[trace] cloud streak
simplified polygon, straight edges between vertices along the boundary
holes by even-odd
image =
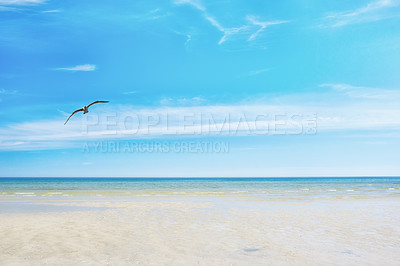
[[[131,95],[136,94],[139,92],[137,91],[126,91],[122,93],[125,95]]]
[[[181,5],[182,4],[188,4],[200,11],[201,11],[205,19],[210,22],[213,26],[223,33],[223,35],[219,41],[218,44],[220,45],[224,43],[229,37],[239,33],[241,31],[247,28],[245,26],[230,28],[223,27],[220,22],[219,22],[213,17],[209,15],[206,9],[199,1],[191,0],[180,0],[175,2],[175,4]]]
[[[149,21],[161,19],[167,17],[169,17],[171,14],[168,12],[164,12],[159,8],[155,8],[143,14],[138,15],[134,15],[133,17],[139,20],[145,21]]]
[[[242,33],[247,35],[254,25],[260,28],[249,35],[248,41],[252,41],[265,30],[268,26],[280,24],[289,22],[287,21],[260,21],[257,17],[248,15],[246,18],[250,25],[248,24],[237,27],[225,27],[214,17],[209,14],[207,10],[199,1],[195,0],[179,0],[174,3],[178,5],[186,4],[190,5],[201,12],[204,18],[213,26],[219,31],[224,34],[218,42],[219,46],[220,45],[227,41],[231,37],[235,35],[242,34]]]
[[[210,16],[206,14],[205,15],[206,20],[207,20],[220,31],[224,34],[223,35],[221,39],[219,40],[218,44],[220,45],[226,41],[230,36],[237,34],[241,31],[247,28],[245,27],[247,26],[243,26],[235,28],[226,28],[222,26],[219,22]]]
[[[57,68],[56,70],[60,70],[73,71],[94,71],[96,69],[96,65],[88,64],[84,64],[86,65],[78,65],[74,67],[61,68]]]
[[[3,11],[19,11],[22,9],[19,7],[31,6],[40,5],[38,4],[43,4],[47,1],[45,0],[0,0],[0,12]]]
[[[199,97],[185,98],[186,97],[180,98],[164,97],[166,98],[161,99],[160,102],[161,105],[169,105],[188,106],[199,105],[204,104],[207,100],[203,98]]]
[[[261,32],[265,30],[268,26],[281,24],[284,23],[288,23],[288,21],[264,21],[260,21],[254,16],[252,16],[248,15],[247,18],[248,21],[255,25],[260,27],[257,31],[250,35],[251,36],[247,39],[250,41],[256,38]]]
[[[324,27],[333,27],[331,28],[342,27],[348,25],[368,22],[377,21],[390,18],[398,15],[399,9],[398,11],[399,1],[397,0],[377,0],[357,9],[348,11],[342,12],[333,13],[328,15],[323,18],[323,23],[319,26]]]
[[[58,13],[62,11],[58,9],[53,9],[55,10],[47,10],[40,12],[43,13]]]
[[[46,0],[0,0],[0,5],[11,6],[22,6],[35,5],[42,4],[46,2]]]
[[[396,90],[391,90],[375,88],[356,86],[349,85],[349,84],[338,83],[336,84],[320,84],[319,87],[327,87],[332,89],[338,92],[340,92],[350,97],[355,98],[371,99],[390,100],[400,99],[400,91]]]
[[[0,95],[14,95],[18,93],[18,91],[16,90],[7,90],[2,88],[1,90],[0,88]]]
[[[206,8],[199,2],[201,1],[195,0],[176,0],[174,3],[178,5],[187,4],[191,5],[197,9],[201,11],[206,11]]]
[[[247,73],[243,75],[238,76],[240,77],[247,77],[254,76],[264,73],[268,72],[271,70],[268,68],[263,68],[265,69],[261,69],[250,71]]]

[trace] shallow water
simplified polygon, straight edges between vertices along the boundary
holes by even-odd
[[[400,178],[321,178],[205,179],[68,179],[64,178],[28,179],[0,179],[0,261],[1,265],[75,264],[118,265],[306,265],[397,265],[400,258]]]
[[[400,258],[400,202],[398,198],[363,199],[359,198],[343,199],[321,199],[306,201],[273,201],[255,200],[245,197],[217,197],[213,195],[190,197],[180,195],[176,196],[122,199],[118,198],[85,199],[71,198],[55,199],[31,198],[25,201],[15,199],[26,204],[42,205],[47,204],[59,209],[59,213],[41,209],[36,212],[0,213],[0,265],[75,265],[79,264],[104,265],[303,265],[397,265]],[[70,206],[76,210],[88,207],[85,211],[64,211]],[[97,208],[108,208],[101,211]]]
[[[400,177],[346,177],[334,178],[329,178],[0,178],[0,198],[38,198],[109,197],[145,197],[178,196],[183,195],[196,197],[205,195],[243,197],[248,197],[268,200],[297,199],[349,198],[365,197],[369,198],[396,197],[400,196]]]
[[[78,206],[74,206],[54,205],[49,202],[37,202],[33,203],[32,201],[17,201],[13,200],[11,201],[0,201],[0,214],[21,213],[55,212],[60,212],[83,211],[106,210],[110,208],[104,207],[100,207]]]

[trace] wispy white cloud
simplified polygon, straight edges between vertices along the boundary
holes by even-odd
[[[263,68],[265,69],[261,69],[250,71],[247,73],[243,75],[242,75],[238,77],[248,77],[257,75],[268,72],[269,71],[271,70],[268,68]]]
[[[389,99],[393,100],[396,99],[400,99],[400,90],[392,90],[366,87],[349,85],[349,84],[338,83],[336,84],[320,84],[319,87],[327,87],[339,92],[343,93],[348,96],[354,98],[375,99]]]
[[[18,91],[16,90],[8,90],[1,88],[0,90],[0,94],[5,95],[14,95],[18,93]]]
[[[262,21],[254,16],[248,15],[246,18],[249,23],[240,26],[234,27],[226,27],[221,24],[214,16],[211,16],[206,8],[200,1],[196,0],[178,0],[173,3],[179,5],[186,4],[190,5],[201,12],[204,18],[213,26],[219,31],[224,34],[218,42],[219,46],[225,42],[230,39],[230,37],[241,34],[246,35],[250,34],[247,41],[252,41],[263,31],[269,26],[285,23],[289,21]],[[251,33],[254,27],[254,26],[259,27],[255,32]]]
[[[16,90],[8,90],[1,88],[0,91],[0,96],[5,95],[14,95],[18,94],[18,91]],[[0,102],[4,101],[2,100],[4,99],[0,98]]]
[[[17,12],[25,10],[27,7],[39,5],[42,4],[44,4],[48,1],[46,0],[0,0],[0,12],[2,11],[6,11]],[[44,12],[39,12],[42,13],[46,13]]]
[[[59,9],[55,9],[53,10],[47,10],[40,12],[43,13],[58,13],[62,11]]]
[[[142,14],[135,15],[133,16],[135,19],[142,20],[147,20],[151,21],[152,20],[156,20],[161,19],[167,17],[171,15],[171,13],[163,11],[163,10],[159,8],[156,8]]]
[[[17,8],[6,6],[0,6],[0,11],[14,11],[19,10]]]
[[[196,0],[176,0],[174,3],[178,5],[185,4],[187,4],[191,5],[197,9],[201,11],[206,11],[206,8],[202,5],[200,1]]]
[[[94,71],[96,69],[96,65],[88,64],[84,64],[86,65],[80,65],[73,67],[62,68],[58,68],[55,70],[59,70],[76,71]]]
[[[361,87],[339,84],[322,84],[321,87],[329,87],[329,97],[319,97],[315,102],[315,95],[304,95],[271,99],[267,102],[248,101],[244,103],[225,105],[217,104],[209,105],[200,98],[166,98],[160,106],[144,108],[127,105],[105,106],[100,112],[94,111],[86,115],[78,114],[64,127],[64,122],[68,114],[53,120],[23,122],[0,126],[0,150],[26,150],[80,147],[87,141],[172,138],[216,136],[220,135],[233,136],[287,134],[315,134],[315,129],[320,133],[332,131],[371,130],[378,132],[390,130],[400,130],[398,100],[388,101],[386,97],[390,97],[394,91],[383,89],[375,89],[373,97],[358,93]],[[331,102],[335,95],[344,95],[349,101]]]
[[[353,24],[368,22],[377,21],[389,18],[396,16],[399,16],[399,11],[397,7],[399,6],[400,2],[399,0],[376,0],[378,1],[371,2],[365,6],[358,8],[354,10],[347,11],[334,13],[328,15],[323,18],[323,23],[319,26],[324,27],[340,27],[348,25]]]
[[[128,95],[136,94],[139,92],[137,91],[125,91],[127,92],[123,92],[123,94]]]
[[[211,106],[202,105],[178,107],[162,106],[161,107],[136,109],[131,106],[121,106],[106,110],[99,114],[90,114],[74,118],[67,126],[63,126],[64,118],[55,120],[24,122],[0,127],[0,150],[33,150],[78,147],[88,141],[120,140],[127,139],[146,139],[180,137],[195,137],[215,135],[228,135],[240,136],[253,134],[257,135],[268,134],[269,127],[279,127],[279,130],[294,129],[298,132],[301,128],[288,124],[289,115],[282,111],[283,106],[259,105],[232,105],[228,106],[216,105]],[[284,110],[290,111],[287,105]],[[274,113],[280,116],[274,117]]]
[[[212,17],[207,14],[204,14],[206,19],[207,20],[220,31],[224,34],[223,35],[221,39],[219,40],[218,44],[221,44],[225,42],[229,37],[239,33],[241,31],[247,28],[247,26],[236,27],[232,28],[226,28],[222,26],[219,22]]]
[[[18,6],[35,5],[42,4],[46,2],[46,0],[0,0],[0,5],[11,6]]]
[[[179,98],[166,97],[160,100],[160,102],[161,105],[171,105],[176,106],[174,105],[183,106],[190,106],[204,104],[206,101],[206,99],[200,97],[196,97],[186,98],[187,97]]]
[[[175,1],[175,4],[181,5],[182,4],[188,4],[201,11],[205,19],[210,22],[213,26],[223,33],[223,35],[217,44],[221,44],[220,45],[226,41],[229,37],[234,35],[237,34],[243,30],[247,28],[247,26],[243,26],[230,28],[223,27],[220,22],[210,15],[208,13],[206,9],[199,1],[193,0],[177,0],[179,1]]]
[[[71,113],[68,113],[60,109],[57,109],[57,111],[58,111],[64,116],[68,117],[70,114]]]
[[[192,38],[190,34],[185,35],[187,36],[187,40],[185,42],[185,46],[190,42]]]
[[[248,15],[247,18],[248,21],[255,25],[260,27],[257,31],[250,35],[251,36],[247,39],[250,41],[254,39],[263,31],[269,26],[274,25],[285,23],[288,23],[288,21],[261,21],[254,16],[252,16]]]
[[[0,11],[20,11],[25,9],[26,7],[40,5],[40,4],[44,4],[48,1],[46,0],[0,0]],[[62,11],[58,9],[54,9],[52,10],[36,11],[39,13],[57,13]]]

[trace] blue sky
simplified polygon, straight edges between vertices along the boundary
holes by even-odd
[[[143,1],[104,1],[0,0],[0,176],[178,176],[347,176],[400,175],[398,160],[400,147],[400,26],[400,0],[346,1],[293,0],[289,1],[213,1],[199,0]],[[86,115],[79,113],[63,126],[70,112],[95,100],[110,100],[109,104],[93,105]]]

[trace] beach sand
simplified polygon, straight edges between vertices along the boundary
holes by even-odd
[[[37,208],[31,211],[29,207],[19,212],[0,213],[0,265],[73,265],[77,264],[96,265],[239,265],[399,265],[400,257],[400,201],[396,199],[334,199],[323,201],[255,201],[247,199],[200,197],[196,199],[178,196],[169,198],[130,200],[94,199],[61,201],[53,200],[32,200],[25,205],[33,204],[59,206],[55,209]],[[65,210],[63,206],[75,206]],[[83,210],[78,207],[90,207]]]

